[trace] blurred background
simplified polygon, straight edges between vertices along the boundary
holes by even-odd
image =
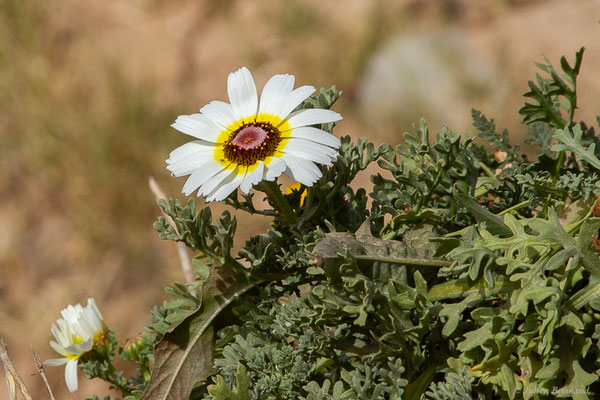
[[[213,99],[226,100],[226,74],[244,65],[251,69],[260,91],[267,79],[275,73],[293,73],[298,85],[336,86],[345,92],[334,108],[345,117],[334,133],[395,144],[419,117],[425,117],[434,131],[445,125],[471,136],[470,109],[474,106],[495,119],[499,128],[509,128],[514,142],[522,142],[525,132],[517,112],[542,53],[558,67],[562,54],[571,62],[580,46],[586,46],[580,77],[578,118],[593,124],[600,111],[600,0],[490,0],[486,1],[448,0],[241,1],[231,0],[116,0],[92,1],[70,0],[0,0],[0,336],[7,341],[12,359],[36,399],[47,398],[40,378],[35,374],[30,345],[45,359],[57,357],[49,346],[50,327],[64,307],[94,296],[105,318],[121,342],[136,335],[149,320],[149,309],[166,298],[162,287],[183,279],[174,245],[160,240],[151,225],[160,213],[147,181],[153,175],[167,194],[184,199],[180,192],[185,179],[171,179],[164,165],[170,151],[190,139],[169,127],[178,115],[192,113]],[[80,378],[80,391],[69,395],[64,383],[64,368],[45,368],[57,398],[66,399],[108,394],[107,384]],[[265,231],[269,221],[242,219],[239,224],[238,247],[250,235]],[[3,377],[0,381],[0,399],[8,398]],[[211,205],[218,214],[224,206]],[[368,185],[367,174],[358,178]]]

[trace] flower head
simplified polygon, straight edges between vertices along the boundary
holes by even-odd
[[[342,120],[341,116],[333,111],[322,109],[293,110],[311,95],[316,90],[311,85],[293,89],[295,77],[287,74],[276,75],[269,79],[263,89],[259,100],[253,78],[249,70],[245,67],[229,74],[227,86],[230,103],[214,101],[200,109],[200,113],[179,116],[172,127],[197,139],[174,150],[167,161],[167,168],[175,177],[190,175],[182,190],[187,196],[198,189],[198,196],[206,196],[207,201],[222,200],[239,187],[245,194],[254,185],[264,180],[273,181],[283,173],[306,186],[312,186],[321,176],[321,171],[314,163],[329,165],[337,158],[340,140],[329,133],[311,126]]]
[[[90,351],[103,337],[106,329],[106,326],[94,300],[90,298],[85,308],[78,304],[74,306],[70,305],[61,311],[62,318],[58,319],[56,323],[52,325],[51,331],[57,341],[50,341],[50,344],[53,349],[65,357],[61,358],[51,359],[44,362],[48,365],[55,366],[66,364],[65,373],[65,378],[68,389],[72,392],[76,391],[78,387],[77,370],[78,360],[85,354]]]

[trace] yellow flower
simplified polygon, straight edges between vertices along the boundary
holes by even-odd
[[[294,183],[286,187],[286,194],[291,194],[295,191],[300,192],[302,185],[301,183],[297,182]],[[300,206],[302,206],[304,202],[304,200],[307,194],[307,190],[305,189],[301,192],[300,197]]]

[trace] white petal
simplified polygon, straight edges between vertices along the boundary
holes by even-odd
[[[201,108],[200,111],[213,122],[217,124],[222,128],[226,128],[237,121],[232,108],[230,104],[220,101],[213,101]]]
[[[315,88],[311,86],[303,86],[294,90],[285,97],[275,108],[273,114],[279,116],[283,118],[287,117],[291,112],[315,91]]]
[[[282,156],[287,166],[285,173],[293,179],[307,186],[312,186],[322,175],[320,169],[312,162],[305,159],[299,158],[289,154],[286,154]]]
[[[70,324],[72,324],[76,323],[80,313],[81,313],[83,308],[80,304],[75,305],[77,306],[69,305],[64,309],[61,312],[62,318]]]
[[[288,119],[288,123],[292,129],[298,127],[314,125],[338,121],[342,119],[341,115],[333,111],[324,109],[306,109],[304,110],[296,111],[290,115]]]
[[[50,341],[50,346],[58,353],[64,356],[68,356],[68,354],[65,350],[63,345],[59,345],[58,343],[54,341]]]
[[[172,151],[169,156],[168,163],[171,163],[185,159],[191,156],[197,155],[199,153],[210,153],[214,152],[215,146],[211,144],[212,145],[207,145],[207,142],[196,140],[197,141],[188,142]]]
[[[175,122],[171,126],[181,132],[200,139],[210,142],[216,142],[218,137],[222,130],[222,128],[214,122],[207,116],[202,114],[197,113],[190,115],[182,115],[178,116]],[[219,108],[219,106],[212,106],[211,108]]]
[[[259,114],[262,113],[272,114],[276,115],[277,107],[292,91],[294,85],[295,79],[294,75],[282,74],[272,76],[262,90],[259,107]],[[281,115],[282,118],[288,115]]]
[[[336,160],[338,154],[337,150],[319,144],[308,140],[293,138],[295,139],[289,139],[282,150],[284,153],[294,155],[294,156],[310,160],[319,163],[327,165],[331,164],[331,162]]]
[[[58,366],[66,364],[69,360],[69,358],[65,357],[66,358],[49,359],[43,362],[47,365],[50,366]]]
[[[57,340],[60,345],[64,347],[64,346],[69,344],[70,342],[70,336],[66,330],[60,329],[62,328],[61,324],[62,325],[66,323],[62,319],[57,321],[57,323],[59,327],[56,326],[56,324],[52,324],[51,331],[54,336]]]
[[[198,188],[224,169],[224,166],[216,162],[211,162],[213,163],[208,164],[202,168],[193,171],[182,189],[182,191],[187,197]]]
[[[215,150],[215,146],[207,146],[197,143],[201,141],[196,141],[185,144],[172,152],[170,158],[166,160],[168,170],[171,171],[172,175],[177,177],[187,175],[197,169],[202,168],[208,164],[215,163],[214,154]]]
[[[217,164],[212,156],[210,156],[211,160],[206,157],[198,157],[194,160],[191,160],[187,162],[182,162],[174,164],[167,166],[167,169],[171,172],[173,176],[178,177],[189,175],[199,170],[201,171],[213,165]]]
[[[94,299],[89,297],[87,307],[87,311],[90,316],[90,320],[94,329],[94,334],[100,329],[102,329],[102,323],[103,319]]]
[[[233,173],[229,176],[215,189],[211,193],[207,195],[206,202],[215,201],[220,201],[224,199],[240,186],[243,181],[246,174],[245,171],[247,168],[242,166],[236,168]],[[241,172],[242,168],[244,171]]]
[[[198,192],[198,196],[206,196],[213,192],[216,188],[220,185],[233,173],[234,169],[224,169],[213,176],[203,184],[200,188]]]
[[[65,349],[68,353],[76,355],[80,355],[86,352],[91,350],[93,346],[93,340],[94,339],[90,338],[80,343],[74,343],[69,346],[65,347]]]
[[[255,185],[259,183],[263,178],[264,168],[264,162],[259,160],[259,164],[252,172],[247,172],[243,182],[240,185],[240,190],[245,193],[248,193],[251,188]]]
[[[233,112],[237,120],[254,117],[256,115],[258,107],[258,100],[256,87],[252,76],[250,72],[246,67],[243,67],[238,70],[229,74],[227,84],[228,94]]]
[[[78,388],[77,368],[78,360],[74,359],[67,362],[65,369],[65,380],[68,388],[70,392],[75,392]]]
[[[280,158],[274,157],[269,164],[265,164],[264,180],[271,181],[275,180],[278,177],[285,171],[286,167],[286,163]]]
[[[281,137],[286,137],[299,138],[312,141],[313,142],[329,146],[335,148],[339,148],[341,144],[340,140],[336,137],[320,129],[312,127],[300,127],[281,133]]]

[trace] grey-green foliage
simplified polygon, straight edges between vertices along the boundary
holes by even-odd
[[[323,177],[312,187],[308,189],[304,207],[300,212],[300,222],[315,225],[327,220],[335,226],[339,226],[338,230],[355,231],[368,215],[367,202],[367,192],[362,188],[355,191],[348,183],[352,181],[358,173],[364,170],[372,163],[383,157],[391,151],[391,146],[384,144],[376,147],[365,138],[360,138],[353,144],[349,136],[343,136],[341,140],[340,154],[336,162],[329,168],[321,167],[323,171]]]
[[[244,304],[234,309],[246,322],[235,330],[238,334],[233,342],[226,345],[222,351],[222,358],[217,358],[215,364],[226,381],[233,382],[233,377],[239,365],[245,365],[252,381],[251,398],[266,399],[271,395],[283,398],[296,399],[303,393],[308,396],[305,386],[313,387],[325,378],[335,382],[338,388],[343,388],[344,398],[380,398],[385,394],[397,399],[406,384],[402,362],[397,356],[402,353],[412,354],[415,350],[411,344],[419,343],[414,338],[423,334],[423,323],[414,326],[410,318],[420,313],[402,308],[418,295],[410,288],[389,282],[394,273],[388,268],[377,269],[377,285],[368,284],[374,279],[359,275],[358,266],[349,263],[341,265],[342,271],[331,270],[328,281],[314,287],[304,301],[297,298],[284,304],[269,299],[268,293],[277,289],[269,286],[257,295],[254,305]],[[393,321],[380,320],[376,309],[397,307],[398,315]],[[373,334],[381,337],[380,345],[369,345],[369,339]],[[414,333],[401,334],[399,330],[411,327]],[[393,291],[388,288],[390,284],[396,286]],[[346,268],[356,270],[351,275]],[[354,276],[345,280],[342,275]],[[426,314],[416,320],[426,319]],[[357,329],[364,332],[358,334]]]
[[[509,142],[507,133],[497,133],[493,121],[474,111],[473,118],[481,140],[507,155],[504,160],[495,159],[487,150],[445,128],[432,142],[424,121],[416,129],[418,134],[405,136],[406,145],[382,150],[379,166],[392,172],[393,179],[374,176],[372,227],[380,237],[409,243],[410,232],[420,230],[439,243],[434,254],[456,262],[454,268],[443,268],[437,275],[428,269],[354,258],[366,250],[350,247],[336,261],[327,258],[323,264],[305,269],[308,275],[295,290],[280,291],[280,295],[296,298],[284,306],[278,303],[246,310],[236,339],[222,349],[222,357],[216,360],[224,380],[234,384],[233,374],[239,365],[245,365],[253,382],[260,383],[261,393],[251,391],[251,398],[287,397],[292,386],[295,398],[392,398],[414,394],[406,389],[427,377],[428,358],[431,354],[456,371],[472,371],[469,376],[451,373],[441,376],[433,373],[428,398],[517,398],[528,391],[534,393],[526,398],[539,398],[552,385],[579,393],[592,383],[598,349],[583,333],[591,329],[593,294],[600,290],[596,279],[598,258],[590,249],[596,223],[586,213],[599,190],[592,175],[586,175],[586,165],[593,167],[594,137],[585,142],[574,135],[567,156],[560,156],[561,148],[551,148],[548,138],[561,133],[553,125],[537,125],[531,132],[535,142],[543,149],[541,158],[531,161]],[[285,336],[274,337],[273,320],[290,304],[301,317],[282,325]],[[301,348],[299,339],[304,333],[321,337],[317,343]],[[397,387],[386,386],[384,376],[394,371]],[[289,368],[273,373],[276,355]],[[306,370],[312,371],[309,382],[300,387],[293,378],[305,378]],[[497,213],[509,208],[513,209],[497,223]],[[381,223],[385,215],[392,216],[391,223]],[[290,344],[297,359],[290,361]],[[335,222],[326,226],[328,230],[339,227]],[[261,292],[256,301],[270,296]],[[565,208],[565,201],[578,207]]]
[[[249,394],[250,386],[250,379],[243,364],[239,364],[235,376],[235,389],[230,389],[224,379],[220,376],[216,376],[216,383],[208,387],[208,392],[216,398],[232,400],[250,400]]]
[[[212,214],[210,208],[202,208],[197,214],[195,199],[191,197],[185,206],[178,200],[172,200],[166,201],[161,199],[158,203],[165,213],[174,220],[175,227],[171,226],[166,217],[160,216],[153,226],[160,234],[161,238],[185,243],[190,249],[200,251],[219,261],[231,258],[230,251],[233,245],[233,238],[237,225],[236,219],[227,211],[223,212],[216,222],[216,224],[212,222]]]
[[[526,103],[518,112],[524,116],[523,121],[528,124],[538,121],[544,122],[556,128],[562,128],[573,123],[574,112],[577,107],[576,84],[576,79],[580,69],[584,51],[583,47],[576,53],[574,64],[572,67],[564,56],[561,58],[560,63],[563,74],[561,75],[546,58],[544,58],[545,64],[539,63],[535,64],[550,77],[543,77],[536,73],[536,82],[530,81],[528,83],[530,90],[523,95],[532,99],[534,103]],[[562,116],[566,113],[567,120]]]
[[[479,166],[471,148],[472,139],[464,140],[458,133],[446,127],[435,135],[436,140],[432,142],[426,121],[421,120],[419,125],[414,126],[416,134],[405,132],[403,137],[406,144],[397,145],[395,151],[386,151],[378,162],[380,167],[391,172],[393,178],[389,179],[380,174],[371,177],[374,186],[372,195],[373,199],[372,217],[384,236],[389,239],[393,238],[407,230],[410,224],[425,217],[429,219],[440,219],[449,227],[464,226],[472,222],[471,218],[456,205],[453,193],[455,187],[466,194],[474,191],[479,173]],[[387,215],[391,215],[392,221],[384,226],[383,222]],[[429,209],[430,214],[423,213]]]
[[[506,153],[506,162],[521,161],[523,156],[520,152],[520,147],[517,145],[512,145],[509,141],[509,133],[505,128],[500,134],[496,130],[494,119],[487,119],[485,115],[480,111],[472,108],[471,113],[474,127],[478,130],[478,138],[484,140],[489,148]],[[547,135],[543,136],[543,131],[534,137],[535,143],[543,145],[547,139]],[[482,158],[487,162],[492,161],[484,154]]]
[[[113,364],[116,348],[117,350],[117,340],[113,331],[109,330],[104,333],[103,339],[100,344],[95,346],[92,351],[85,353],[79,360],[79,367],[88,379],[98,378],[110,383],[110,387],[119,391],[125,395],[136,389],[136,382],[126,377],[123,371],[118,370]],[[110,400],[110,396],[106,396],[103,400]]]
[[[425,395],[423,400],[473,400],[471,383],[473,376],[465,371],[465,369],[461,369],[458,373],[451,371],[446,374],[444,381],[436,383],[432,383]]]
[[[236,256],[232,252],[236,221],[227,211],[214,221],[208,209],[195,210],[195,203],[163,202],[160,206],[175,220],[176,230],[162,217],[154,226],[163,238],[183,242],[197,253],[194,262],[197,295],[190,294],[186,286],[177,284],[168,289],[172,299],[153,311],[146,348],[154,344],[156,357],[169,337],[182,339],[166,349],[176,352],[186,347],[185,337],[197,337],[199,323],[208,334],[199,341],[208,351],[192,360],[213,361],[194,382],[185,381],[193,399],[331,399],[480,400],[545,399],[553,394],[580,400],[594,398],[586,392],[600,392],[600,337],[599,320],[600,262],[597,239],[600,221],[590,210],[600,190],[597,180],[600,164],[598,139],[593,128],[573,122],[576,99],[576,79],[582,59],[579,51],[573,67],[562,59],[563,79],[550,64],[540,66],[549,78],[538,77],[526,95],[535,100],[521,109],[538,156],[529,160],[489,118],[474,109],[472,114],[477,135],[469,139],[446,127],[432,136],[424,120],[396,146],[376,146],[364,139],[342,138],[339,159],[330,167],[321,167],[324,177],[313,186],[285,196],[299,222],[284,221],[274,204],[257,210],[251,194],[240,200],[235,192],[224,202],[238,210],[273,218],[270,229],[247,240]],[[132,400],[141,396],[145,387],[157,387],[169,372],[155,368],[150,379],[133,380],[125,390]],[[357,174],[375,162],[386,172],[372,175],[373,191],[349,186]],[[340,95],[334,88],[320,91],[299,107],[329,108]],[[146,353],[128,359],[163,365]]]
[[[417,275],[418,290],[407,283],[406,268],[386,263],[361,263],[350,256],[341,263],[334,259],[324,265],[307,269],[302,281],[290,280],[284,285],[272,284],[263,288],[247,302],[239,304],[232,310],[245,322],[224,333],[217,351],[221,356],[216,358],[215,365],[220,371],[220,377],[214,384],[224,381],[233,384],[239,365],[244,365],[252,382],[251,398],[266,399],[270,396],[293,399],[314,396],[335,396],[321,388],[325,381],[331,382],[331,388],[337,388],[335,398],[401,398],[404,389],[417,367],[425,362],[424,354],[419,350],[419,344],[427,333],[429,317],[425,302],[424,280]],[[407,373],[405,364],[415,369]],[[280,301],[281,296],[288,299],[283,305]],[[421,240],[429,233],[423,230]],[[308,295],[302,296],[302,292],[308,290]],[[377,342],[371,342],[374,337],[379,338]]]
[[[448,255],[467,267],[461,274],[474,280],[481,279],[482,271],[486,280],[494,281],[494,277],[507,276],[517,285],[506,285],[506,297],[494,306],[490,306],[486,296],[474,296],[463,310],[471,310],[470,316],[477,325],[468,332],[459,332],[465,339],[458,344],[459,355],[449,361],[452,368],[475,366],[483,381],[502,386],[511,399],[524,388],[518,378],[517,365],[526,370],[534,384],[545,389],[564,381],[572,390],[581,391],[595,381],[580,363],[586,357],[589,345],[582,334],[585,327],[584,320],[589,319],[582,303],[576,304],[568,300],[593,290],[599,271],[600,259],[590,249],[594,231],[600,224],[589,218],[581,228],[581,234],[576,238],[569,234],[559,222],[557,214],[550,210],[549,219],[538,218],[519,220],[507,213],[504,221],[513,233],[506,237],[498,237],[481,228],[477,237],[469,247],[458,247]],[[460,326],[455,323],[452,329],[444,333],[450,338]],[[487,253],[487,259],[475,255],[479,252]],[[456,312],[443,312],[439,314],[450,316]],[[557,369],[548,374],[553,364]],[[485,259],[485,266],[477,265]]]
[[[559,142],[551,147],[553,151],[563,151],[568,150],[575,154],[579,160],[588,164],[596,171],[600,171],[600,160],[597,156],[595,151],[596,143],[591,143],[587,148],[583,145],[582,140],[583,132],[580,125],[576,125],[571,129],[568,128],[556,130],[553,136],[553,138]]]

